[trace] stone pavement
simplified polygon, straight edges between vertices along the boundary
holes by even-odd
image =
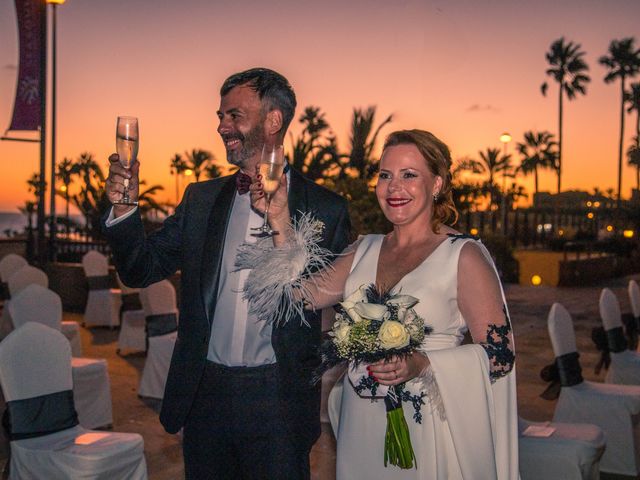
[[[630,311],[626,288],[629,277],[605,281],[597,286],[576,288],[530,287],[508,284],[505,289],[516,337],[518,401],[520,415],[526,419],[543,421],[552,419],[555,402],[547,401],[538,396],[547,387],[539,377],[540,369],[554,360],[546,324],[546,317],[552,303],[556,301],[562,302],[573,316],[584,378],[602,382],[605,373],[596,376],[593,371],[598,356],[590,338],[591,327],[600,325],[598,310],[598,300],[601,288],[608,285],[617,294],[623,312]],[[81,329],[84,356],[108,359],[113,402],[114,430],[140,433],[144,438],[149,477],[154,480],[183,479],[183,468],[179,436],[166,434],[158,422],[159,401],[140,399],[136,392],[145,358],[142,354],[116,355],[117,332],[104,328]],[[335,442],[329,424],[323,424],[323,434],[311,452],[312,479],[331,480],[335,479]],[[6,440],[0,449],[0,462],[5,463],[7,452]],[[82,315],[66,313],[65,320],[82,321]]]

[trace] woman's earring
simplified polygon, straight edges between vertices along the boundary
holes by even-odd
[[[436,202],[438,201],[439,196],[439,192],[435,192],[433,195],[433,201]]]

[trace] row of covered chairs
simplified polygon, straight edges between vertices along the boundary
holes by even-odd
[[[5,337],[13,328],[13,322],[11,316],[11,302],[10,298],[17,296],[28,286],[32,284],[42,285],[47,288],[49,281],[45,272],[37,268],[27,264],[25,259],[15,254],[9,254],[0,261],[0,278],[6,279],[7,287],[7,297],[4,301],[2,315],[0,318],[0,339]],[[72,321],[63,321],[60,326],[60,330],[69,340],[71,344],[73,354],[78,357],[82,355],[81,342],[79,328],[77,323]]]
[[[553,303],[548,316],[548,329],[555,357],[554,367],[556,374],[555,378],[560,388],[553,418],[554,422],[589,423],[596,425],[603,431],[606,439],[606,449],[600,461],[600,470],[606,473],[636,477],[640,472],[640,385],[633,384],[599,383],[585,380],[582,375],[572,318],[566,308],[561,303]],[[615,318],[619,322],[619,306],[612,292],[606,288],[600,295],[600,310],[605,330],[612,330]],[[628,365],[623,368],[614,369],[613,375],[610,368],[606,378],[608,381],[619,380],[623,371],[628,369]],[[622,362],[616,362],[619,368]]]
[[[633,314],[624,323],[618,299],[612,290],[608,288],[603,288],[599,300],[599,307],[602,323],[602,327],[595,328],[592,335],[597,347],[601,351],[602,357],[598,367],[604,366],[608,369],[605,378],[606,383],[629,385],[640,385],[640,355],[635,348],[631,349],[634,337],[637,336],[637,327],[638,317]],[[640,294],[637,283],[632,279],[629,283],[629,294],[633,304],[633,299],[636,293]],[[625,326],[627,331],[625,336]]]
[[[178,314],[175,290],[169,281],[163,281],[142,290],[141,300],[140,290],[127,287],[117,278],[120,288],[110,288],[111,280],[107,258],[97,251],[91,251],[83,256],[82,262],[89,288],[83,323],[86,327],[99,326],[115,327],[121,324],[118,342],[118,351],[148,351],[138,393],[141,396],[162,399],[171,357],[176,339],[177,321]],[[16,255],[6,255],[0,262],[0,272],[17,268],[22,272],[12,275],[9,291],[14,296],[27,285],[36,284],[46,288],[48,284],[48,278],[42,270],[29,266],[23,258]],[[71,341],[75,364],[89,364],[81,357],[81,344],[77,322],[64,322],[52,315],[48,317],[52,326],[66,334]],[[19,308],[23,316],[43,318],[39,313],[51,310],[48,301],[42,302],[33,301],[33,291],[20,295]],[[11,318],[12,309],[8,300],[3,311],[3,324],[7,334],[14,327]],[[25,314],[25,308],[31,308],[33,312]],[[61,305],[52,311],[61,312]]]
[[[70,360],[73,382],[73,395],[80,422],[84,427],[91,428],[105,427],[113,424],[112,403],[107,361],[103,359],[88,358],[74,355]],[[40,323],[58,331],[62,331],[62,303],[58,294],[38,283],[31,283],[12,298],[7,308],[10,312],[12,324],[16,329],[30,322]],[[73,342],[68,342],[73,355]],[[68,322],[77,325],[76,322]]]
[[[92,430],[83,424],[76,400],[76,379],[73,371],[70,343],[60,332],[41,323],[28,322],[15,328],[0,344],[0,382],[7,405],[7,414],[4,423],[8,431],[11,450],[9,472],[9,479],[81,478],[106,480],[117,479],[146,480],[147,474],[143,440],[139,434],[109,432]]]
[[[90,252],[82,259],[89,286],[89,290],[83,325],[88,326],[102,325],[113,327],[122,323],[119,339],[119,349],[147,351],[147,355],[138,392],[140,396],[162,399],[171,357],[176,340],[178,313],[175,289],[169,281],[163,281],[143,289],[130,289],[119,281],[120,289],[111,289],[107,258],[97,252]],[[64,446],[73,438],[92,439],[86,445],[93,444],[95,439],[101,440],[94,445],[106,443],[99,433],[84,430],[112,423],[111,416],[111,399],[105,361],[103,359],[106,382],[103,389],[96,385],[86,385],[78,371],[86,370],[91,360],[71,357],[72,382],[71,387],[74,413],[77,419],[76,425],[57,437],[50,436],[29,442],[12,443],[12,450],[20,451],[27,456],[32,455],[32,447],[39,451],[47,445],[52,445],[54,450],[69,453]],[[23,265],[39,275],[24,282],[21,289],[9,289],[13,302],[8,302],[4,311],[10,316],[10,324],[16,331],[27,325],[40,324],[59,331],[62,323],[62,304],[59,296],[47,288],[48,280],[45,273],[33,267]],[[96,412],[109,412],[109,422],[88,421],[86,414],[87,406],[93,406]],[[19,453],[12,468],[20,479],[29,469],[24,466]],[[137,465],[132,477],[115,475],[115,478],[136,478],[141,465]],[[107,443],[115,445],[123,443],[114,436]],[[31,474],[39,469],[37,461]],[[84,400],[93,396],[87,405]],[[108,400],[108,409],[102,404]],[[69,448],[77,450],[75,443]],[[104,402],[96,402],[96,396]],[[47,452],[43,457],[47,463]],[[80,388],[84,383],[87,388]],[[81,460],[81,455],[74,460]],[[108,475],[113,475],[113,468]],[[127,446],[126,451],[132,452]],[[104,478],[99,476],[89,478]]]

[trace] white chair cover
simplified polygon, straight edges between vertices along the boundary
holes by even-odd
[[[599,462],[605,450],[605,437],[601,429],[595,425],[589,424],[578,424],[547,422],[533,422],[519,418],[519,464],[521,480],[557,479],[568,480],[596,480],[600,479]],[[549,437],[536,437],[526,435],[526,428],[532,425],[547,426],[555,429]]]
[[[80,329],[78,323],[74,321],[64,321],[64,319],[61,323],[61,333],[69,340],[73,357],[82,357],[82,346],[81,342]]]
[[[104,326],[115,327],[119,325],[120,321],[121,293],[119,289],[114,289],[109,288],[97,290],[89,290],[87,299],[87,303],[84,314],[84,326]],[[109,270],[107,258],[99,252],[92,250],[83,256],[82,261],[84,271],[87,278],[94,277],[109,276]]]
[[[15,296],[24,288],[31,284],[37,284],[48,288],[48,278],[45,272],[35,267],[25,264],[12,274],[7,282],[9,291],[11,296]],[[13,330],[13,322],[11,318],[10,310],[9,306],[11,301],[7,300],[4,304],[4,307],[0,321],[0,338],[3,338]]]
[[[117,351],[120,352],[125,350],[136,351],[146,351],[145,318],[145,314],[143,309],[137,310],[128,310],[121,313],[121,321],[119,334]],[[130,288],[123,283],[118,275],[117,279],[122,295],[136,294],[140,294],[140,289]]]
[[[149,342],[145,364],[143,370],[138,392],[139,396],[159,399],[163,398],[167,378],[174,347],[177,339],[177,332],[173,332],[165,335],[149,338]]]
[[[18,293],[11,302],[7,302],[6,307],[12,320],[11,325],[15,324],[17,327],[31,321],[41,323],[62,332],[69,341],[71,345],[73,356],[81,356],[81,342],[78,323],[71,321],[62,321],[62,303],[60,297],[54,292],[38,284],[31,284]]]
[[[112,423],[112,410],[110,386],[106,359],[74,358],[72,362],[74,400],[81,425],[88,428],[93,428],[106,426]],[[10,304],[11,314],[17,329],[28,322],[40,323],[59,331],[61,330],[62,304],[60,297],[54,292],[39,285],[32,284],[17,294]],[[64,322],[73,325],[77,326],[76,322]]]
[[[48,278],[45,272],[39,268],[28,265],[25,265],[13,274],[10,277],[8,281],[9,290],[12,297],[30,284],[37,284],[48,288]]]
[[[34,322],[42,324],[59,331],[61,330],[62,312],[62,303],[59,295],[45,287],[34,283],[26,287],[12,298],[8,307],[15,329],[29,322]]]
[[[71,361],[73,377],[73,396],[80,423],[83,427],[90,428],[106,427],[113,424],[112,401],[107,361],[103,359],[81,358],[73,357]]]
[[[604,384],[584,381],[574,386],[562,387],[553,418],[554,422],[579,423],[590,423],[596,425],[602,429],[607,440],[607,447],[600,464],[601,471],[614,474],[636,476],[640,471],[640,426],[638,422],[640,411],[640,387],[635,386]],[[548,318],[548,328],[555,356],[557,357],[577,351],[572,320],[566,309],[560,303],[555,303],[550,310]]]
[[[143,397],[162,399],[174,346],[177,338],[177,331],[163,335],[150,337],[148,343],[147,356],[139,387],[138,394]],[[178,314],[175,289],[169,280],[163,280],[141,290],[140,295],[140,300],[146,316],[153,315],[169,314],[173,313]]]
[[[147,475],[142,436],[135,434],[91,431],[79,426],[43,436],[11,442],[10,479],[80,479],[111,480],[116,479],[147,480]],[[71,389],[72,381],[70,345],[63,335],[44,325],[30,322],[10,334],[0,345],[0,382],[7,401],[28,399]]]
[[[133,351],[146,351],[145,318],[144,310],[130,310],[122,313],[120,330],[118,340],[117,352],[121,352],[126,350]]]
[[[13,273],[17,272],[20,268],[28,264],[25,258],[17,254],[9,253],[3,257],[0,261],[0,280],[4,282],[8,282],[8,280]]]
[[[82,263],[85,274],[87,277],[94,276],[100,276],[109,275],[109,266],[107,257],[101,253],[95,250],[91,250],[84,255],[82,259]]]
[[[610,330],[614,328],[622,327],[621,312],[618,300],[614,293],[608,288],[603,288],[599,300],[599,309],[602,322],[605,330]]]
[[[629,280],[628,289],[628,293],[632,311],[633,316],[638,320],[640,317],[640,288],[635,280]]]
[[[70,342],[73,356],[78,357],[82,354],[80,334],[78,323],[71,321],[62,321],[62,303],[60,297],[54,292],[38,284],[31,284],[18,293],[7,306],[13,324],[17,327],[31,321],[44,324],[57,330],[61,331]]]
[[[640,354],[634,351],[627,350],[610,354],[611,358],[611,363],[605,378],[605,383],[632,385],[640,385]],[[605,331],[622,327],[621,312],[620,306],[616,296],[609,288],[604,288],[601,293],[599,301],[600,314]]]

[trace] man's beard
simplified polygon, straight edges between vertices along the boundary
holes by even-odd
[[[264,133],[262,129],[262,125],[259,124],[254,127],[245,135],[238,133],[234,135],[226,138],[237,138],[241,143],[241,149],[235,150],[227,151],[227,160],[228,162],[241,168],[247,167],[248,160],[255,156],[259,152],[260,152],[264,144]]]

